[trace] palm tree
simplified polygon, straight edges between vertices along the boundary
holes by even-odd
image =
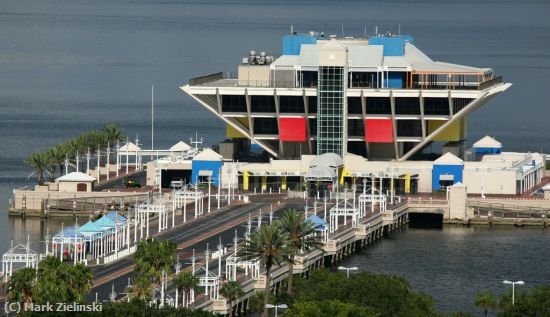
[[[318,249],[323,245],[316,233],[317,226],[313,222],[303,219],[301,214],[296,209],[288,209],[279,221],[279,223],[284,233],[288,236],[287,245],[292,251],[286,259],[289,269],[287,283],[287,292],[289,296],[292,295],[293,266],[294,264],[295,255],[299,253],[306,252],[313,249]]]
[[[63,146],[65,147],[66,153],[69,157],[71,159],[73,159],[76,155],[76,154],[80,149],[81,145],[78,138],[72,138],[65,142]]]
[[[229,304],[229,316],[232,317],[233,315],[233,302],[244,295],[244,291],[242,287],[238,282],[234,281],[230,281],[221,287],[220,292],[221,295],[228,300]]]
[[[63,176],[63,172],[64,164],[67,153],[66,148],[61,145],[57,145],[47,150],[48,154],[53,173],[55,176],[55,171],[58,166],[59,168],[59,176]]]
[[[48,256],[38,263],[37,276],[37,281],[35,289],[35,296],[38,302],[46,302],[55,300],[58,301],[62,301],[69,298],[70,288],[67,271],[68,264],[64,264],[57,258],[53,256]]]
[[[266,272],[266,280],[262,316],[267,317],[267,308],[264,307],[268,302],[270,290],[271,275],[271,270],[274,265],[279,265],[284,262],[292,251],[287,244],[288,237],[279,225],[275,223],[270,225],[263,225],[248,238],[246,240],[243,247],[239,251],[239,257],[243,260],[254,260],[259,259],[265,268]]]
[[[165,240],[161,242],[152,238],[149,238],[140,242],[134,254],[134,258],[136,262],[135,271],[149,277],[156,286],[160,282],[163,272],[170,272],[172,267],[177,259],[175,253],[177,246],[175,243]]]
[[[29,175],[29,178],[35,174],[38,178],[38,184],[43,186],[45,179],[44,174],[51,175],[51,160],[46,152],[35,152],[28,157],[24,162],[28,164],[35,170]]]
[[[75,266],[69,265],[64,263],[63,266],[65,266],[65,280],[68,286],[69,293],[73,300],[80,302],[84,301],[86,295],[87,295],[93,284],[93,275],[91,269],[82,265],[80,263]]]
[[[23,268],[16,271],[10,279],[8,283],[8,288],[6,296],[9,301],[15,301],[20,302],[22,301],[28,304],[32,302],[33,289],[36,284],[36,270],[33,268]]]
[[[130,288],[126,290],[131,296],[132,299],[146,301],[150,300],[152,296],[154,288],[149,277],[141,275],[137,275],[134,279],[133,284]]]
[[[177,288],[182,290],[182,306],[187,308],[189,301],[188,300],[191,290],[198,291],[199,289],[199,279],[190,272],[188,271],[183,271],[178,274],[174,280],[174,284]]]
[[[109,141],[112,146],[117,141],[123,141],[127,138],[126,137],[123,132],[119,127],[112,123],[110,123],[104,127],[101,131],[101,133],[106,144]]]
[[[475,300],[475,305],[483,310],[484,314],[485,317],[488,315],[488,311],[493,310],[497,308],[497,300],[496,296],[492,293],[488,291],[481,291],[477,296]]]
[[[265,291],[257,291],[250,297],[248,307],[251,313],[252,312],[259,312],[263,311],[264,307],[263,304]]]

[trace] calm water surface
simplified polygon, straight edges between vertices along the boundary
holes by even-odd
[[[550,271],[545,263],[550,255],[548,244],[550,237],[550,230],[541,228],[488,227],[480,226],[467,227],[443,226],[443,229],[426,229],[410,228],[391,235],[367,248],[360,254],[350,258],[343,263],[347,266],[357,266],[367,271],[403,276],[409,280],[414,290],[424,292],[434,297],[440,310],[448,312],[457,311],[468,311],[479,314],[479,310],[472,305],[476,295],[483,290],[489,290],[497,294],[503,293],[507,286],[502,284],[502,280],[524,280],[527,287],[550,284]]]
[[[397,31],[399,24],[403,33],[413,34],[417,45],[433,59],[475,66],[493,67],[495,72],[514,84],[513,88],[470,117],[469,126],[470,142],[489,134],[503,142],[507,150],[530,151],[550,149],[550,128],[547,123],[550,69],[549,39],[550,35],[550,2],[543,0],[491,0],[487,1],[435,0],[314,1],[310,0],[226,1],[84,0],[2,0],[0,6],[0,162],[0,251],[7,250],[12,239],[19,244],[30,234],[34,249],[40,249],[46,227],[55,232],[62,222],[73,224],[71,219],[42,221],[34,219],[7,218],[8,201],[14,188],[34,183],[27,178],[31,170],[21,162],[30,154],[87,131],[100,128],[110,121],[119,124],[132,139],[137,135],[145,148],[150,147],[150,86],[155,85],[156,107],[156,147],[168,147],[180,140],[186,140],[197,131],[210,145],[223,140],[224,125],[177,89],[191,78],[220,71],[235,72],[237,63],[252,49],[280,55],[281,35],[288,33],[291,24],[299,31],[316,30],[340,35],[343,22],[345,35],[362,35],[366,27],[369,34],[377,24],[381,30]],[[481,271],[475,265],[487,261],[498,265],[487,267],[485,271],[514,272],[526,279],[550,272],[545,266],[519,274],[524,257],[503,257],[489,243],[485,249],[478,244],[464,266],[450,260],[448,270],[469,276]],[[459,235],[449,229],[441,231],[409,231],[395,238],[398,246],[417,236],[434,235],[425,241],[448,241],[455,244],[466,243],[463,237],[498,237],[492,233],[476,230]],[[548,237],[537,233],[504,230],[497,235],[505,245],[515,244],[518,249],[527,249]],[[451,282],[442,281],[425,289],[431,294],[447,297],[441,300],[450,303],[462,288]],[[401,261],[419,261],[429,254],[437,254],[428,246],[405,254],[394,253],[387,258],[412,257]],[[428,268],[410,265],[413,286],[431,276],[413,274],[418,270]],[[532,263],[540,263],[546,258],[533,252]],[[480,286],[492,287],[493,281],[477,279]],[[439,272],[440,266],[432,265],[433,272]]]

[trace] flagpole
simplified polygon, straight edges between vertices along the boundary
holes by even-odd
[[[151,96],[151,139],[152,137],[151,144],[151,150],[155,149],[154,148],[154,85],[152,85]]]

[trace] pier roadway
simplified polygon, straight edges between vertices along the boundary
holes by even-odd
[[[268,222],[270,203],[253,202],[246,205],[240,204],[228,207],[222,211],[216,212],[198,219],[187,225],[160,233],[154,239],[169,240],[179,245],[177,252],[179,258],[188,258],[192,249],[197,249],[197,261],[203,260],[203,254],[207,242],[209,242],[211,251],[215,251],[221,235],[222,243],[226,246],[231,245],[235,229],[239,230],[241,238],[244,226],[248,220],[248,215],[251,214],[253,220],[257,221],[259,210],[262,209],[263,221]],[[89,301],[95,300],[96,292],[100,301],[107,300],[114,284],[116,292],[120,295],[128,284],[128,279],[133,277],[134,262],[132,257],[127,257],[105,266],[99,266],[92,268],[94,279],[94,284],[88,296]],[[279,205],[273,205],[273,210],[276,218],[288,205],[283,203]],[[184,267],[191,266],[189,262],[183,262]]]

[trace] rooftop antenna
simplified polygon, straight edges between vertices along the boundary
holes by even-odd
[[[194,141],[192,136],[190,139],[190,143],[193,145],[194,144],[196,149],[198,149],[198,145],[203,143],[203,138],[201,137],[199,142],[198,135],[198,133],[196,132],[195,140]]]
[[[292,24],[290,26],[290,34],[294,34],[294,28]]]
[[[399,23],[398,28],[398,35],[401,36],[401,26]]]
[[[375,26],[375,36],[378,36],[378,26]]]
[[[155,149],[154,148],[154,85],[152,85],[151,92],[151,150]]]
[[[345,37],[344,32],[344,24],[342,23],[341,27],[342,37]]]

